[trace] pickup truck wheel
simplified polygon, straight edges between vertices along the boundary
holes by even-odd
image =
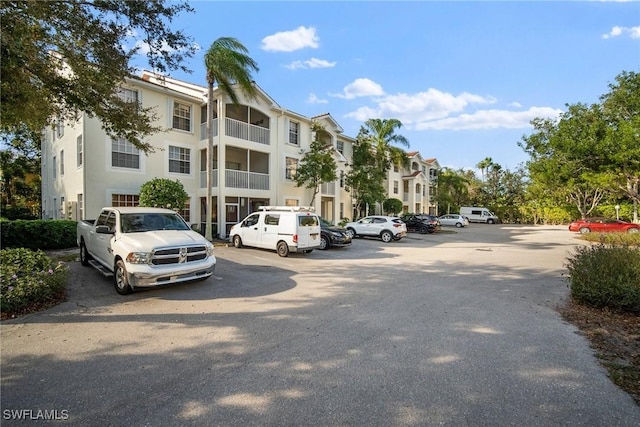
[[[387,243],[393,240],[393,236],[391,232],[385,230],[385,231],[382,232],[380,236],[383,242]]]
[[[289,253],[289,249],[287,243],[283,241],[280,241],[277,245],[277,252],[279,256],[283,257],[287,257]]]
[[[233,238],[233,244],[235,248],[242,248],[242,240],[240,236],[239,235],[235,235]]]
[[[89,260],[91,259],[91,255],[88,253],[84,240],[81,240],[80,245],[80,259],[81,265],[85,266],[89,266]]]
[[[128,282],[128,276],[125,265],[123,261],[119,259],[115,264],[114,279],[114,285],[117,292],[122,295],[126,295],[131,293],[132,289]]]

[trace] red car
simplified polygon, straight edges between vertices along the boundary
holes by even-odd
[[[589,218],[574,221],[569,224],[569,231],[584,233],[595,232],[640,232],[640,225],[620,220],[601,218]]]

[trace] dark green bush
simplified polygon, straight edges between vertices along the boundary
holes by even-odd
[[[13,221],[0,221],[1,239],[0,243],[2,248],[18,248],[22,247],[35,250],[40,249],[44,250],[51,249],[63,249],[77,246],[76,237],[77,222],[69,220],[17,220]]]
[[[62,263],[54,263],[43,251],[33,251],[22,248],[0,250],[0,310],[3,314],[7,315],[29,311],[32,309],[45,307],[60,300],[65,293],[68,270],[67,266]]]
[[[566,265],[569,271],[571,295],[579,303],[599,308],[611,308],[631,312],[640,312],[640,249],[632,247],[597,244],[598,245],[581,246],[569,257]]]

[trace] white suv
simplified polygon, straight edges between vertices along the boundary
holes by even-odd
[[[365,236],[372,236],[381,238],[383,242],[389,242],[392,240],[399,240],[407,234],[407,229],[406,225],[399,217],[374,215],[365,217],[355,222],[350,222],[345,225],[346,230],[352,237]]]

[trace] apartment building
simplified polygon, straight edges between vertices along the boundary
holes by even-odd
[[[207,87],[145,72],[139,78],[127,79],[119,90],[119,95],[129,101],[136,101],[143,107],[153,107],[161,122],[156,124],[168,130],[149,136],[147,142],[154,147],[154,152],[146,154],[122,138],[110,138],[102,128],[99,120],[82,113],[74,122],[57,121],[54,126],[45,130],[42,148],[42,218],[95,219],[103,206],[137,206],[141,185],[155,177],[181,181],[189,197],[186,207],[181,213],[188,222],[203,229],[206,221],[207,103]],[[240,104],[234,104],[218,89],[214,89],[213,128],[214,139],[211,217],[215,236],[225,239],[231,226],[263,205],[310,206],[313,190],[295,186],[294,178],[297,167],[314,138],[311,128],[314,121],[325,129],[318,136],[333,146],[338,178],[335,182],[323,184],[312,207],[329,221],[337,223],[343,217],[351,218],[353,201],[344,184],[354,139],[343,134],[343,129],[329,113],[307,118],[282,107],[257,85],[257,98],[247,99],[239,92]],[[417,200],[416,195],[406,194],[407,202],[425,204],[431,193],[426,190]],[[422,183],[430,177],[428,173],[411,178],[400,175],[404,192],[406,179]],[[421,171],[424,160],[415,159]]]
[[[409,159],[409,167],[405,168],[394,165],[390,171],[386,182],[388,197],[402,200],[403,204],[403,212],[422,214],[438,215],[438,209],[436,200],[437,190],[437,177],[440,166],[435,158],[430,158],[424,159],[418,151],[406,152]]]

